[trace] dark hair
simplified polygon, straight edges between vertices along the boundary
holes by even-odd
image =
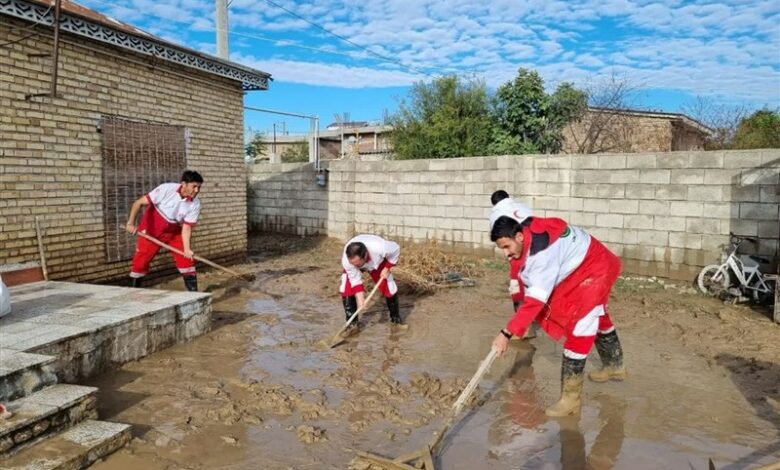
[[[194,182],[203,184],[204,180],[203,178],[197,171],[189,170],[185,170],[182,175],[181,181],[185,183],[190,183]]]
[[[363,243],[359,242],[352,242],[347,246],[346,251],[346,255],[348,259],[350,259],[357,256],[361,259],[365,259],[367,254],[367,248]]]
[[[513,238],[518,233],[522,231],[523,226],[514,219],[507,216],[502,216],[497,219],[492,228],[490,236],[492,241],[495,242],[501,238]]]
[[[499,202],[504,199],[505,199],[509,198],[509,194],[504,190],[496,190],[491,196],[491,204],[494,206]]]

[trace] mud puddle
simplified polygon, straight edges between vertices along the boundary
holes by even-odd
[[[354,458],[357,449],[392,457],[421,448],[439,427],[448,408],[488,350],[493,337],[508,316],[509,302],[496,288],[506,273],[494,272],[475,289],[452,289],[424,298],[402,298],[408,330],[391,326],[382,304],[364,319],[360,334],[337,348],[327,349],[319,343],[339,328],[344,313],[325,270],[293,270],[306,253],[260,262],[256,269],[266,274],[253,283],[235,283],[212,275],[215,330],[188,344],[176,346],[99,378],[90,385],[100,386],[100,418],[134,424],[134,438],[130,445],[93,467],[98,470],[151,469],[368,469]],[[706,468],[710,457],[719,469],[751,468],[777,460],[779,421],[765,409],[759,409],[727,369],[669,335],[667,325],[627,308],[622,318],[620,298],[614,307],[631,374],[627,383],[586,384],[581,419],[549,420],[542,410],[557,399],[561,348],[544,337],[513,345],[506,357],[498,361],[481,388],[480,405],[467,414],[448,438],[439,459],[441,469],[607,469]],[[599,364],[594,353],[588,367]]]

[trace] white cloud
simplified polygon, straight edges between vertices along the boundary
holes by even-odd
[[[691,93],[738,97],[780,104],[780,4],[775,0],[696,0],[692,3],[678,0],[492,0],[483,3],[470,0],[385,0],[377,3],[340,0],[274,0],[293,11],[377,53],[402,62],[413,69],[422,69],[435,73],[479,73],[493,86],[511,78],[520,66],[538,69],[549,82],[586,80],[588,76],[619,69],[658,88],[675,88]],[[234,55],[274,74],[276,80],[347,87],[403,86],[425,77],[412,70],[379,59],[361,49],[353,47],[264,2],[256,0],[233,0],[230,10],[233,33],[269,37],[285,42],[286,48],[243,36],[233,43]],[[208,0],[82,0],[85,4],[169,38],[198,46],[213,29],[214,5]],[[318,48],[329,48],[342,54],[329,56],[289,46],[295,44]]]

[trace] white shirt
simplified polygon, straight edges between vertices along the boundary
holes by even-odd
[[[386,260],[394,265],[398,263],[400,256],[400,246],[396,243],[375,235],[362,234],[355,237],[348,241],[342,252],[342,265],[347,275],[352,286],[362,285],[362,278],[361,271],[375,271],[383,261]],[[352,242],[359,242],[364,244],[368,251],[369,259],[362,268],[358,268],[351,264],[346,255],[346,249]]]
[[[169,223],[193,225],[197,224],[201,208],[201,204],[199,198],[184,198],[179,191],[182,184],[176,183],[165,183],[158,186],[147,194],[147,199],[154,207],[159,214]]]
[[[505,198],[497,203],[493,208],[490,215],[490,229],[492,230],[493,226],[498,218],[505,216],[515,219],[518,223],[522,223],[527,218],[533,216],[532,208],[522,203],[514,201],[512,198]]]

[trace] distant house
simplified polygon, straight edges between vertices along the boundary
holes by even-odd
[[[385,158],[392,154],[389,138],[389,134],[392,130],[392,126],[383,124],[357,123],[343,123],[341,127],[337,124],[332,124],[319,133],[319,151],[321,159],[358,158],[364,160],[369,160]],[[270,154],[282,155],[296,147],[309,143],[313,140],[313,136],[309,134],[290,134],[274,135],[264,134],[264,140]]]
[[[177,181],[184,168],[198,169],[205,177],[202,217],[193,241],[194,250],[207,257],[225,260],[243,258],[246,252],[246,198],[243,130],[245,92],[268,89],[270,74],[173,44],[134,27],[67,0],[61,2],[57,95],[48,95],[53,78],[52,56],[53,48],[54,0],[0,0],[0,191],[0,265],[23,264],[38,259],[34,218],[39,217],[44,230],[50,278],[57,280],[102,281],[126,277],[135,240],[121,229],[133,200],[165,181]]]
[[[564,131],[563,153],[637,152],[703,150],[705,141],[713,130],[684,114],[590,107],[582,119],[567,126]]]

